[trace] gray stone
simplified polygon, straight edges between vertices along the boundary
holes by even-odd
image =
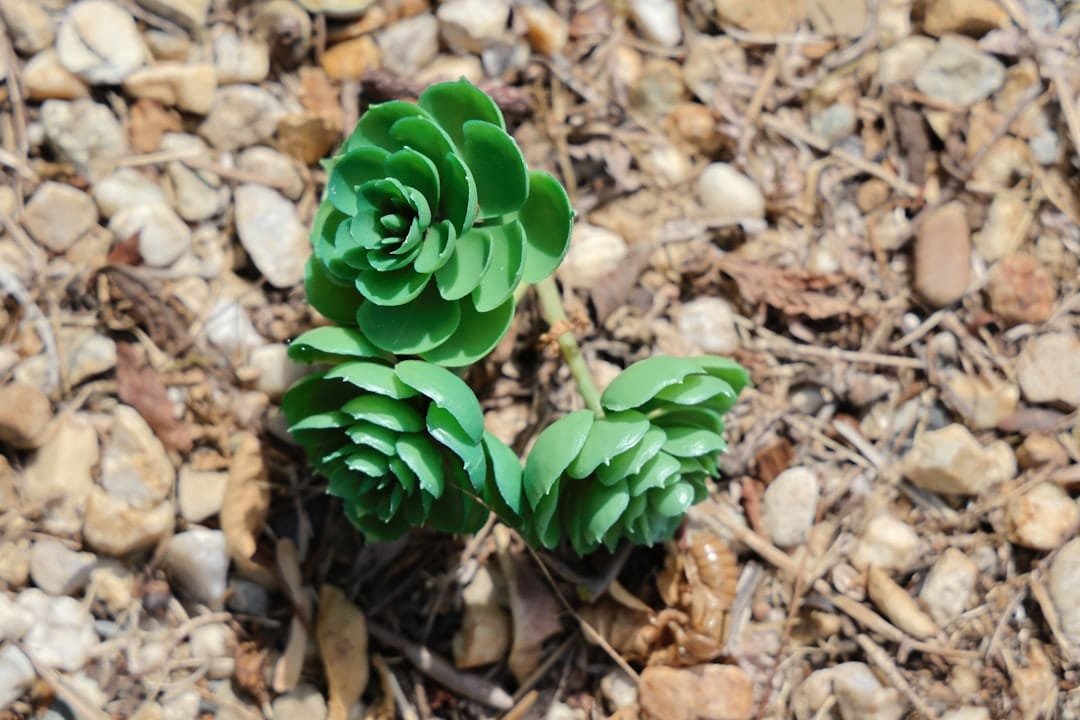
[[[0,710],[3,710],[29,689],[37,675],[31,662],[19,648],[12,644],[3,644],[0,648]]]
[[[811,130],[831,144],[851,136],[855,132],[857,119],[854,109],[846,103],[835,103],[812,115],[810,121]]]
[[[676,324],[682,336],[706,353],[729,355],[739,347],[740,343],[734,320],[734,312],[730,304],[721,298],[711,297],[700,297],[683,304],[678,310],[676,316]]]
[[[26,55],[38,53],[52,44],[55,32],[52,19],[37,0],[0,0],[0,19],[6,27],[15,49]]]
[[[68,8],[57,35],[56,49],[60,62],[69,70],[92,84],[117,85],[142,65],[145,59],[145,49],[131,14],[118,5],[108,0],[82,0]]]
[[[979,49],[977,45],[963,38],[948,35],[941,38],[934,51],[915,75],[914,82],[919,91],[936,100],[966,106],[987,98],[1003,85],[1005,77],[1005,69],[1000,61]]]
[[[89,582],[91,572],[97,560],[93,553],[72,551],[61,542],[51,538],[42,538],[33,543],[30,553],[30,576],[36,586],[51,595],[70,595],[80,592]]]
[[[171,538],[168,543],[164,559],[164,567],[179,589],[186,593],[199,602],[211,606],[219,604],[225,592],[229,559],[224,532],[200,527],[195,527]]]
[[[212,108],[198,131],[215,147],[222,150],[233,150],[267,141],[273,136],[279,119],[283,113],[282,105],[271,93],[255,85],[237,84],[218,89]],[[408,22],[400,21],[395,27]]]
[[[72,597],[50,597],[35,587],[21,592],[16,603],[34,616],[34,622],[23,637],[23,647],[27,655],[43,666],[73,673],[82,668],[90,658],[93,650],[99,642],[89,609]]]
[[[241,243],[255,265],[273,286],[283,288],[297,284],[303,279],[304,267],[310,252],[307,228],[298,218],[295,205],[273,189],[261,185],[247,184],[235,189],[235,212],[237,231]]]
[[[883,85],[887,85],[911,81],[920,68],[936,47],[936,43],[933,39],[920,35],[916,35],[902,39],[894,45],[881,51],[879,58],[877,78]]]
[[[816,508],[820,490],[817,478],[813,471],[804,467],[792,467],[781,473],[772,480],[765,492],[762,501],[762,522],[768,535],[774,544],[783,547],[791,547],[805,542],[814,523]]]
[[[97,103],[90,99],[81,99],[70,102],[58,100],[48,100],[41,106],[41,115],[45,136],[61,160],[73,163],[85,175],[93,181],[111,170],[110,163],[128,153],[127,140],[123,128],[107,106]]]
[[[109,224],[110,231],[121,241],[137,235],[139,253],[146,265],[153,267],[167,267],[187,252],[191,245],[191,230],[165,203],[156,202],[128,207],[115,214]]]
[[[276,720],[325,720],[327,713],[326,701],[315,686],[304,684],[291,691],[276,698],[272,704],[272,717]]]
[[[376,40],[382,52],[383,66],[388,72],[405,77],[413,75],[433,60],[438,52],[438,38],[439,24],[435,17],[429,13],[425,13],[396,22],[378,33]]]
[[[297,162],[281,152],[265,146],[255,146],[242,151],[237,158],[237,167],[246,172],[254,174],[266,180],[274,182],[278,190],[286,197],[294,201],[299,199],[305,187],[305,182],[297,168]]]
[[[22,217],[22,223],[31,237],[48,250],[57,253],[66,251],[85,233],[95,226],[97,221],[97,209],[91,197],[81,190],[62,183],[47,181],[40,186],[27,204]]]
[[[0,593],[0,643],[7,641],[19,641],[34,622],[34,616],[30,611],[18,605],[5,593]]]
[[[231,629],[223,623],[205,624],[193,630],[190,637],[190,644],[192,657],[206,662],[207,675],[211,680],[228,678],[233,675],[235,668],[234,654],[236,642],[235,636]]]
[[[133,168],[121,168],[94,183],[91,192],[103,217],[110,218],[127,208],[143,205],[166,203],[166,198],[157,184]]]
[[[287,346],[282,343],[273,343],[255,349],[250,353],[249,364],[260,372],[256,383],[256,389],[266,393],[272,400],[277,401],[292,384],[309,372],[309,368],[294,361],[288,357]]]
[[[246,311],[238,302],[225,298],[219,298],[212,307],[205,322],[206,339],[230,355],[242,353],[264,344],[265,340],[255,329]]]
[[[833,687],[841,717],[845,720],[900,720],[906,709],[900,693],[894,688],[883,686],[872,671],[866,664],[858,662],[847,662],[836,666],[833,678]]]
[[[63,327],[58,335],[62,356],[65,361],[65,370],[67,382],[74,386],[93,376],[110,370],[116,366],[116,348],[115,341],[88,328]]]
[[[139,4],[152,12],[174,21],[190,30],[197,30],[205,25],[210,5],[210,0],[138,0]]]
[[[439,4],[437,16],[441,26],[443,38],[451,49],[460,54],[478,54],[495,43],[506,34],[510,10],[510,4],[504,0],[447,0]]]
[[[875,517],[867,523],[859,542],[852,555],[852,562],[856,567],[863,568],[870,566],[876,566],[885,570],[895,570],[906,569],[914,563],[918,556],[919,538],[914,529],[902,521],[890,515],[883,514]]]
[[[732,222],[748,219],[759,219],[764,217],[765,205],[763,194],[756,183],[727,163],[717,162],[707,166],[698,179],[696,189],[698,197],[711,219]]]
[[[959,550],[954,548],[947,548],[930,570],[919,594],[919,599],[935,622],[943,626],[953,621],[971,606],[974,595],[978,569],[975,563]]]

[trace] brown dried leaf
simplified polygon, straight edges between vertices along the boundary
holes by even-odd
[[[509,647],[512,629],[509,613],[504,609],[505,593],[500,594],[497,579],[489,566],[484,564],[477,572],[473,579],[463,590],[462,595],[465,608],[461,628],[452,641],[455,665],[462,669],[472,668],[498,662],[504,658]]]
[[[340,127],[336,126],[334,120],[318,113],[305,112],[286,116],[278,121],[276,145],[278,149],[309,166],[313,165],[326,156],[339,140],[341,135]]]
[[[323,662],[328,688],[328,720],[346,720],[350,709],[365,691],[369,677],[368,636],[365,616],[337,587],[327,584],[320,588],[316,636],[317,643]]]
[[[139,153],[149,153],[159,150],[161,139],[166,132],[180,132],[182,128],[181,118],[177,112],[166,109],[160,102],[144,98],[135,102],[130,111],[129,129],[132,148]]]
[[[339,93],[325,73],[320,68],[304,67],[299,70],[300,86],[298,92],[298,100],[305,109],[326,119],[330,122],[332,127],[339,131],[343,128],[344,122],[343,112],[339,98]]]
[[[789,315],[801,315],[817,320],[841,316],[857,316],[861,314],[855,303],[855,298],[845,276],[837,273],[821,275],[797,268],[778,268],[767,264],[744,260],[729,254],[716,258],[717,267],[735,280],[740,293],[747,302],[754,305],[765,303]],[[825,290],[839,291],[847,297],[825,294]]]
[[[138,267],[119,264],[104,267],[94,277],[94,282],[104,284],[108,291],[108,297],[103,308],[107,325],[112,329],[129,330],[135,326],[143,327],[155,345],[171,357],[178,357],[191,346],[190,323],[178,301],[161,298],[160,281],[148,279]]]
[[[273,688],[278,694],[290,691],[298,685],[303,667],[305,654],[308,643],[308,631],[311,615],[311,601],[302,581],[295,542],[288,538],[282,538],[277,545],[277,563],[280,576],[284,584],[286,593],[294,607],[294,615],[291,620],[286,648],[275,666],[273,678]]]
[[[255,642],[242,642],[237,644],[234,654],[235,667],[233,678],[237,686],[252,696],[262,705],[269,703],[270,695],[266,687],[264,669],[267,657],[267,651],[258,647]]]
[[[1074,179],[1070,180],[1057,167],[1038,173],[1039,184],[1049,200],[1075,224],[1080,224],[1080,184]]]
[[[253,433],[243,432],[237,436],[220,517],[220,523],[225,536],[231,559],[242,574],[261,584],[272,586],[276,584],[273,575],[253,560],[257,547],[257,539],[262,530],[270,504],[270,487],[268,470],[264,462],[258,438]]]
[[[517,681],[522,681],[538,667],[542,656],[542,647],[545,640],[562,629],[559,620],[560,605],[529,559],[520,549],[510,547],[510,531],[502,526],[496,526],[495,533],[499,564],[506,581],[513,624],[513,640],[508,664]]]
[[[168,449],[185,453],[190,452],[193,444],[190,428],[184,421],[175,417],[174,406],[160,377],[154,368],[149,365],[141,349],[130,343],[117,343],[117,357],[116,374],[118,395],[121,401],[135,408],[146,421],[157,436]]]

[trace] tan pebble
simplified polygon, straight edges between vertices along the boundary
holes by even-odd
[[[371,37],[366,35],[339,43],[329,48],[324,54],[321,61],[322,66],[329,77],[338,80],[361,80],[366,73],[379,67],[382,55],[381,50]]]
[[[870,599],[887,618],[900,629],[918,639],[925,639],[937,634],[941,631],[931,617],[920,609],[916,601],[883,570],[877,567],[872,567],[868,569],[867,589]]]
[[[32,100],[43,100],[50,99],[71,100],[89,96],[89,87],[83,80],[66,69],[60,62],[54,50],[49,48],[38,53],[28,60],[22,72],[22,79],[26,89],[27,96]]]
[[[1024,494],[1011,498],[1006,509],[1006,535],[1011,542],[1031,549],[1047,551],[1055,548],[1080,529],[1080,512],[1075,501],[1060,487],[1053,483],[1041,483]]]
[[[879,207],[886,202],[890,194],[890,188],[888,184],[878,178],[873,178],[861,184],[856,191],[856,204],[860,211],[866,213]]]
[[[674,106],[669,113],[665,122],[673,139],[682,141],[705,153],[710,153],[719,148],[721,140],[716,128],[717,123],[711,111],[702,104],[693,102],[683,102]]]
[[[1008,325],[1044,322],[1054,310],[1056,296],[1055,284],[1052,277],[1037,259],[1028,255],[1010,254],[994,267],[986,288],[992,310]]]
[[[950,371],[946,377],[947,387],[954,397],[949,400],[956,403],[956,409],[973,429],[991,429],[1015,411],[1019,400],[1020,391],[1016,385],[996,378],[968,376],[959,371]]]
[[[686,669],[658,666],[648,667],[642,672],[638,690],[644,720],[698,720],[703,717],[712,720],[748,720],[753,714],[753,684],[748,675],[738,667],[731,665],[708,664]]]
[[[527,37],[534,50],[545,55],[554,55],[560,53],[566,45],[568,38],[568,24],[560,15],[547,5],[540,5],[526,4],[518,7],[516,11],[524,20],[527,30]]]
[[[925,4],[923,26],[927,34],[939,36],[949,33],[958,33],[976,37],[980,37],[993,29],[1007,27],[1010,23],[1008,13],[995,0],[928,0]]]
[[[217,85],[217,77],[215,67],[210,63],[190,64],[175,62],[163,62],[136,71],[125,80],[123,86],[126,91],[135,97],[151,99],[196,114],[206,114],[212,106]]]
[[[40,446],[44,440],[45,430],[52,416],[51,406],[47,397],[36,387],[22,383],[14,382],[0,388],[0,442],[8,443],[20,449],[34,449]]]
[[[1051,333],[1032,338],[1024,345],[1016,365],[1021,388],[1026,399],[1032,403],[1061,402],[1072,407],[1080,407],[1080,339],[1070,333]]]
[[[917,232],[915,250],[914,287],[925,300],[935,307],[943,307],[958,301],[966,292],[971,280],[970,260],[971,252],[970,232],[964,206],[958,201],[949,203],[931,212],[923,221]]]
[[[1016,452],[1018,464],[1023,469],[1028,469],[1042,465],[1063,466],[1069,462],[1069,456],[1061,444],[1055,437],[1039,433],[1032,433],[1027,435]]]

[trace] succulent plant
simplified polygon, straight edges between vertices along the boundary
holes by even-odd
[[[524,490],[527,501],[525,534],[530,543],[554,549],[565,537],[578,554],[588,553],[603,545],[613,549],[623,537],[637,544],[651,544],[671,537],[689,506],[707,498],[706,479],[717,472],[716,454],[725,450],[723,414],[730,409],[749,380],[746,370],[732,360],[716,357],[681,358],[657,356],[632,364],[611,383],[600,398],[606,417],[597,418],[587,410],[571,413],[549,426],[539,435],[524,467]]]
[[[329,364],[329,369],[312,372],[289,389],[281,403],[292,436],[303,446],[313,468],[328,480],[328,493],[342,498],[347,516],[370,540],[388,540],[399,536],[412,526],[426,526],[448,532],[475,532],[493,509],[509,524],[518,525],[522,493],[520,464],[515,453],[484,429],[482,412],[474,394],[461,379],[445,368],[419,360],[403,360],[395,363],[354,328],[323,327],[307,332],[292,342],[288,355],[299,362]]]
[[[463,80],[429,86],[414,103],[396,100],[369,107],[337,155],[327,162],[328,182],[312,231],[313,254],[307,267],[306,287],[310,304],[335,323],[358,327],[372,346],[395,355],[415,355],[444,366],[466,366],[488,353],[506,332],[514,312],[514,291],[520,282],[533,283],[551,275],[567,252],[573,214],[565,190],[549,173],[528,170],[521,151],[507,131],[499,107],[483,92]]]

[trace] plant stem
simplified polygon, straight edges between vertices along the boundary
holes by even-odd
[[[604,413],[600,403],[600,394],[594,382],[587,364],[572,330],[567,330],[559,335],[557,340],[561,353],[584,400],[586,406],[598,418],[603,417]],[[542,314],[550,327],[555,328],[560,323],[569,323],[562,304],[560,295],[553,278],[549,277],[535,284]]]

